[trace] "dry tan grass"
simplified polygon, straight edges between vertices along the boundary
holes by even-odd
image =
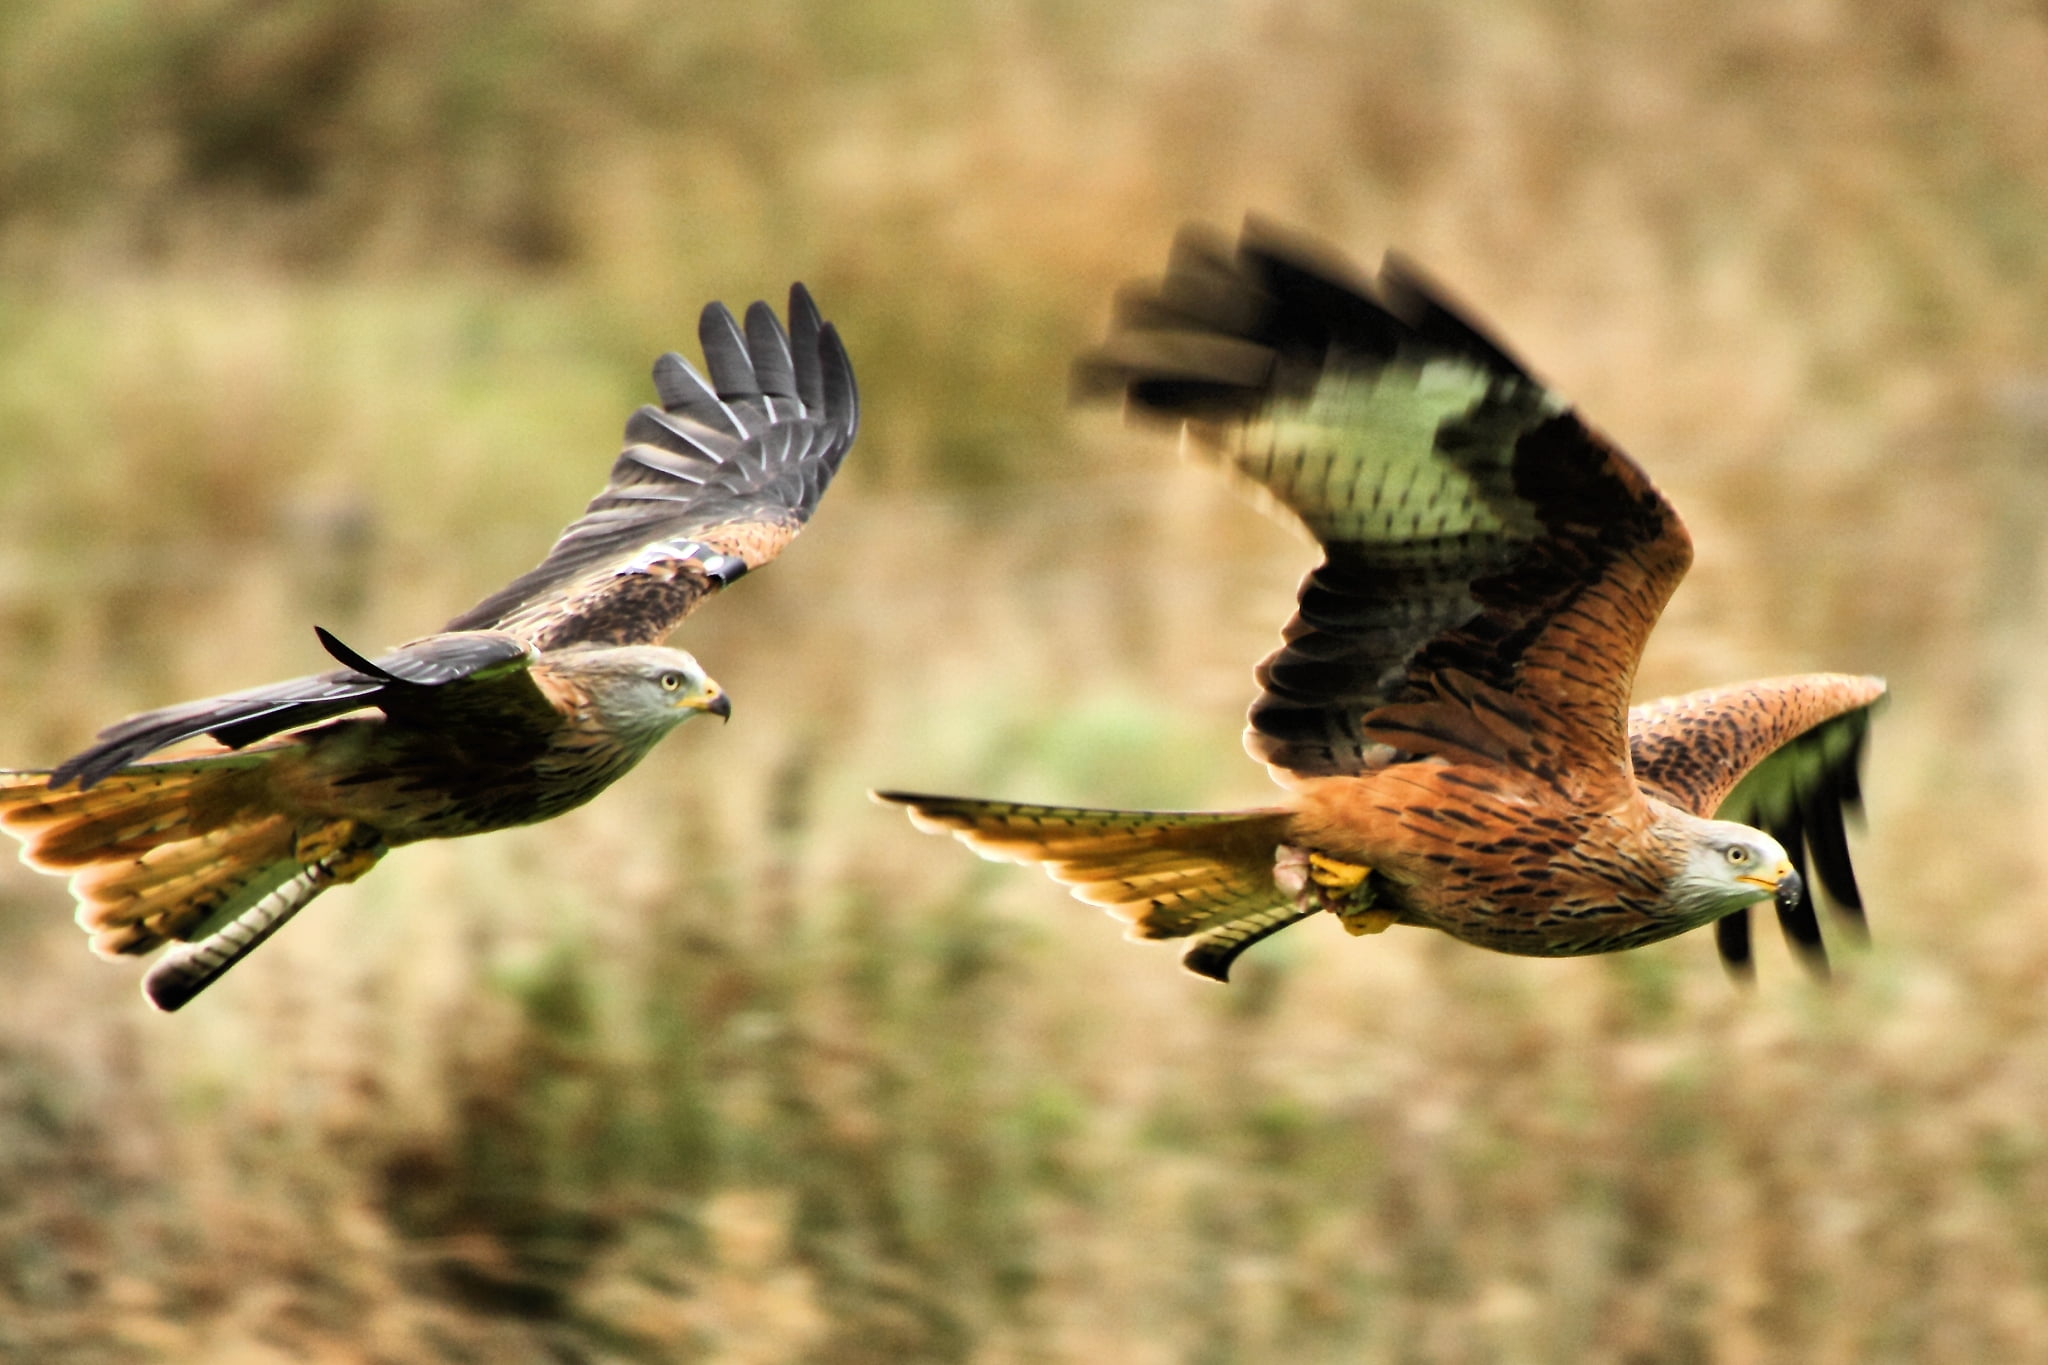
[[[2048,1357],[2048,952],[2037,929],[2048,740],[2041,717],[2048,302],[2048,25],[2007,4],[1124,3],[406,6],[195,2],[152,9],[27,3],[0,32],[0,754],[47,762],[125,710],[317,666],[312,620],[372,645],[428,628],[529,562],[595,483],[652,353],[689,342],[695,307],[811,283],[853,346],[869,416],[845,480],[786,559],[693,619],[684,638],[739,699],[733,726],[687,730],[604,801],[544,828],[410,851],[322,904],[187,1015],[149,1017],[128,973],[89,960],[53,882],[0,867],[0,933],[14,968],[0,1020],[0,1360],[1378,1361],[1982,1361]],[[1312,924],[1261,948],[1229,990],[1194,982],[1037,878],[962,858],[861,799],[875,783],[1151,805],[1255,803],[1265,781],[1235,746],[1252,661],[1268,648],[1309,552],[1157,440],[1063,409],[1064,366],[1123,277],[1156,268],[1175,223],[1251,209],[1425,262],[1638,455],[1688,515],[1701,553],[1644,667],[1645,692],[1818,666],[1889,674],[1862,853],[1878,944],[1823,991],[1770,951],[1753,997],[1729,989],[1701,939],[1593,962],[1513,962],[1405,931],[1362,943]]]

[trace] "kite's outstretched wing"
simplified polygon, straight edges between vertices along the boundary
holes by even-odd
[[[163,708],[133,716],[100,732],[95,744],[58,765],[48,780],[52,790],[76,781],[83,789],[158,750],[206,735],[233,749],[352,711],[373,707],[409,717],[431,708],[443,722],[468,718],[490,724],[501,743],[525,733],[536,738],[560,719],[526,672],[534,652],[523,639],[501,632],[463,632],[430,636],[371,661],[316,627],[322,645],[346,666],[329,672]]]
[[[611,645],[659,643],[709,592],[772,559],[803,525],[851,445],[858,422],[858,396],[851,368],[834,327],[823,322],[807,291],[798,284],[790,290],[788,333],[765,302],[746,310],[744,329],[720,303],[706,306],[698,328],[710,382],[677,354],[664,354],[653,369],[661,407],[643,406],[631,419],[607,486],[563,533],[541,564],[446,625],[450,631],[503,630],[521,636],[542,651],[591,642]]]
[[[1322,542],[1326,559],[1305,581],[1283,647],[1260,664],[1246,747],[1277,771],[1308,778],[1361,772],[1404,752],[1504,764],[1620,784],[1628,771],[1624,724],[1635,666],[1650,628],[1691,560],[1690,542],[1677,515],[1633,462],[1598,435],[1402,260],[1389,257],[1375,286],[1318,248],[1252,223],[1235,248],[1213,232],[1183,231],[1162,282],[1122,296],[1110,340],[1076,369],[1081,394],[1122,393],[1135,411],[1185,423],[1198,444],[1270,492]]]
[[[1808,859],[1843,925],[1859,939],[1868,935],[1845,832],[1845,817],[1861,813],[1860,772],[1872,715],[1886,692],[1878,678],[1826,674],[1758,681],[1688,694],[1631,709],[1629,735],[1637,779],[1645,789],[1695,814],[1732,820],[1766,830],[1782,844],[1806,883]],[[1812,971],[1824,975],[1828,962],[1809,894],[1778,914],[1786,936]],[[1752,970],[1748,909],[1716,921],[1717,944],[1729,969],[1745,976]]]

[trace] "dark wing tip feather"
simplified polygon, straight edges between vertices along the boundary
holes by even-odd
[[[1635,774],[1644,787],[1694,812],[1766,830],[1783,847],[1802,883],[1797,905],[1781,919],[1790,945],[1818,977],[1828,973],[1816,915],[1816,902],[1825,900],[1832,920],[1851,942],[1868,942],[1869,934],[1847,837],[1847,824],[1861,815],[1860,769],[1867,756],[1872,719],[1885,697],[1883,680],[1835,675],[1804,675],[1707,690],[1634,709],[1629,719]],[[1736,935],[1732,922],[1747,911],[1719,922],[1722,935]],[[1740,929],[1746,954],[1748,928]]]
[[[653,377],[662,410],[669,414],[686,417],[713,430],[735,438],[745,436],[733,415],[712,387],[684,357],[672,351],[658,357],[653,368]],[[628,440],[635,439],[629,425]]]
[[[764,301],[748,306],[743,325],[724,304],[708,303],[699,318],[702,372],[672,352],[656,361],[655,381],[664,408],[641,408],[627,423],[626,444],[605,487],[563,532],[541,564],[447,623],[447,631],[501,630],[522,636],[545,650],[583,643],[651,643],[660,641],[712,590],[772,557],[808,518],[849,449],[858,425],[858,389],[838,330],[824,320],[807,288],[791,285],[787,326]]]
[[[851,362],[835,325],[827,323],[822,327],[818,345],[824,380],[824,409],[828,422],[840,432],[841,444],[832,456],[834,468],[844,455],[858,428],[859,414],[859,396]]]
[[[1715,922],[1714,933],[1719,954],[1731,977],[1745,986],[1754,985],[1756,975],[1752,949],[1750,911],[1746,907],[1724,916]]]
[[[775,312],[765,301],[756,301],[747,308],[745,315],[745,334],[756,380],[761,393],[772,398],[800,401],[791,342]]]
[[[350,670],[307,677],[265,687],[169,706],[131,716],[101,731],[92,745],[56,765],[47,782],[52,791],[76,782],[81,791],[158,751],[205,736],[235,749],[284,731],[370,705],[385,684]]]
[[[1828,980],[1832,974],[1825,946],[1810,894],[1802,894],[1795,905],[1779,906],[1776,911],[1782,931],[1809,973],[1818,980]]]
[[[1827,773],[1827,781],[1812,791],[1802,793],[1806,842],[1822,887],[1853,929],[1867,933],[1860,890],[1856,880],[1847,841],[1847,821],[1862,816],[1861,770],[1867,759],[1872,716],[1885,700],[1882,694],[1844,719],[1853,729],[1848,753]]]
[[[1235,243],[1210,224],[1189,224],[1176,235],[1164,277],[1120,289],[1115,298],[1110,339],[1074,365],[1069,390],[1077,402],[1125,399],[1133,410],[1174,420],[1248,415],[1276,395],[1314,384],[1333,345],[1362,356],[1391,357],[1404,346],[1468,358],[1490,371],[1534,384],[1525,367],[1409,259],[1390,251],[1376,280],[1361,273],[1344,254],[1316,239],[1253,215]]]
[[[807,410],[822,410],[825,406],[825,392],[819,345],[820,335],[826,325],[808,289],[799,282],[792,284],[788,297],[789,335],[799,399]]]
[[[1861,814],[1860,770],[1867,757],[1872,712],[1883,701],[1881,697],[1824,724],[1848,730],[1846,746],[1816,771],[1793,770],[1796,781],[1783,808],[1759,813],[1766,828],[1786,849],[1803,879],[1810,863],[1837,923],[1858,943],[1868,943],[1869,929],[1847,839],[1847,820]],[[1808,918],[1812,917],[1812,882],[1801,899]],[[1824,957],[1819,973],[1825,975]]]
[[[528,647],[514,636],[493,632],[436,635],[410,644],[376,660],[368,659],[319,626],[314,628],[321,645],[345,668],[136,714],[102,731],[95,744],[65,760],[52,771],[48,784],[53,790],[76,781],[82,790],[159,750],[206,735],[234,750],[277,734],[368,707],[382,707],[529,655]]]
[[[1393,250],[1386,252],[1378,279],[1379,294],[1391,313],[1397,315],[1419,338],[1443,350],[1470,356],[1496,372],[1510,372],[1528,377],[1527,368],[1487,329],[1476,321],[1468,310],[1453,301],[1456,296],[1403,253]]]
[[[719,396],[729,402],[734,399],[758,396],[762,390],[745,336],[730,310],[722,303],[714,302],[706,305],[700,316],[699,339],[712,384]]]

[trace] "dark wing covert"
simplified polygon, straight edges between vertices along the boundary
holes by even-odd
[[[55,767],[47,784],[53,789],[75,781],[83,788],[166,747],[206,735],[235,750],[270,736],[361,709],[377,707],[396,717],[424,719],[430,711],[448,712],[452,706],[473,715],[490,714],[501,718],[505,731],[541,733],[558,718],[526,671],[534,652],[524,640],[501,632],[465,632],[430,636],[370,661],[317,627],[322,645],[346,666],[337,670],[167,707],[133,716],[101,731],[95,744]]]

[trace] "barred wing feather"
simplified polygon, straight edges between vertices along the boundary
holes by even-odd
[[[790,291],[788,333],[765,302],[749,306],[743,325],[720,303],[706,306],[698,328],[709,380],[674,352],[663,355],[653,369],[660,406],[644,406],[633,415],[606,487],[566,529],[540,565],[448,623],[447,631],[494,629],[516,633],[542,651],[585,644],[658,644],[709,593],[773,559],[806,522],[850,447],[858,426],[858,396],[850,364],[834,327],[822,320],[807,291],[799,284]]]
[[[1427,753],[1625,780],[1623,722],[1637,659],[1653,622],[1690,561],[1690,544],[1679,518],[1629,458],[1601,438],[1406,263],[1391,257],[1372,283],[1313,247],[1253,223],[1235,247],[1200,229],[1182,233],[1162,282],[1123,296],[1109,342],[1077,368],[1082,393],[1122,393],[1134,410],[1186,425],[1195,444],[1267,491],[1320,541],[1326,556],[1304,583],[1282,647],[1260,665],[1246,746],[1279,773],[1303,778],[1361,772],[1401,754]]]

